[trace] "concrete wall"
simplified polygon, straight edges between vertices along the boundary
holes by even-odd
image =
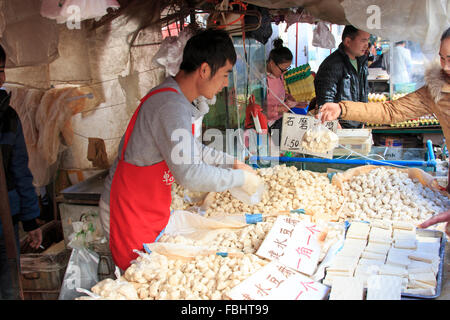
[[[92,168],[92,163],[87,160],[88,137],[95,137],[104,139],[110,165],[117,154],[118,145],[129,121],[140,100],[148,90],[160,83],[164,77],[164,71],[152,64],[151,59],[158,49],[160,45],[153,45],[134,47],[130,48],[127,42],[129,36],[137,27],[137,23],[133,21],[127,21],[123,18],[119,17],[112,22],[92,31],[91,23],[83,22],[80,29],[69,30],[65,24],[59,25],[59,58],[47,65],[19,68],[7,70],[7,76],[8,82],[22,84],[28,87],[44,89],[68,85],[88,86],[94,91],[95,99],[89,102],[97,105],[89,112],[77,114],[72,118],[72,124],[75,135],[73,145],[63,152],[60,165],[60,169],[87,169]],[[159,27],[146,29],[140,32],[137,43],[152,43],[161,41],[161,33]]]

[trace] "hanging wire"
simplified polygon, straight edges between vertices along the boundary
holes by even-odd
[[[75,132],[74,130],[73,133],[73,134],[80,137],[88,140],[91,137],[88,137],[79,133]],[[121,139],[123,135],[122,136],[110,138],[100,138],[105,141],[111,140],[114,140]]]

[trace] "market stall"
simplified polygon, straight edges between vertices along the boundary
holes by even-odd
[[[327,25],[352,23],[366,30],[350,8],[356,1],[235,1],[176,1],[168,5],[158,1],[101,1],[101,5],[83,8],[83,14],[75,21],[67,15],[68,5],[78,5],[74,0],[55,6],[56,1],[42,1],[43,7],[30,9],[48,24],[49,31],[34,59],[25,45],[13,47],[10,32],[16,21],[8,21],[2,45],[7,48],[10,83],[5,86],[13,95],[12,103],[23,121],[31,168],[40,197],[49,192],[54,205],[53,220],[42,227],[45,241],[40,249],[31,250],[21,241],[21,277],[25,299],[100,300],[350,300],[450,299],[448,238],[443,224],[424,229],[417,228],[421,222],[450,208],[449,194],[444,191],[448,168],[438,166],[449,161],[441,126],[432,115],[387,126],[366,124],[363,130],[338,130],[337,121],[321,124],[307,108],[315,95],[311,67],[308,62],[297,65],[297,58],[308,58],[308,48],[298,44],[302,31],[298,28],[301,23],[314,26],[314,43],[328,50],[333,36]],[[238,56],[227,87],[211,101],[196,101],[198,108],[209,112],[203,120],[203,129],[236,130],[233,137],[217,136],[214,142],[224,139],[218,148],[253,166],[261,184],[253,196],[244,198],[234,189],[222,192],[199,192],[186,189],[175,181],[172,185],[171,215],[167,225],[155,240],[132,252],[138,256],[122,273],[115,265],[99,219],[99,199],[123,134],[140,99],[166,75],[176,75],[183,48],[192,31],[199,26],[222,29],[223,23],[232,38]],[[287,91],[305,106],[299,114],[290,109],[284,116],[279,146],[273,147],[274,138],[257,131],[255,149],[245,143],[241,133],[248,104],[264,105],[267,93],[264,71],[273,30],[281,21],[286,28],[296,25],[295,66],[287,72],[283,81]],[[369,78],[372,102],[399,98],[391,83],[390,74],[375,69]],[[432,40],[439,32],[420,24],[417,35],[403,34],[427,49],[435,44]],[[421,144],[408,145],[405,135],[423,134]],[[386,39],[389,28],[383,25],[377,35]],[[303,129],[290,128],[296,119]],[[424,11],[424,15],[438,11],[433,7]],[[212,142],[205,134],[201,143]],[[6,9],[15,11],[10,1]],[[395,139],[397,133],[405,140]]]
[[[446,237],[442,230],[418,230],[417,223],[428,217],[449,207],[448,195],[429,188],[429,176],[420,170],[370,166],[358,167],[336,175],[330,180],[327,174],[300,170],[293,166],[280,165],[258,170],[258,174],[263,178],[267,188],[259,204],[249,205],[237,200],[228,192],[208,195],[194,204],[182,200],[193,193],[174,186],[172,218],[157,243],[147,244],[136,260],[122,275],[118,274],[116,279],[106,279],[92,287],[90,291],[80,290],[87,295],[76,299],[261,299],[307,300],[312,299],[388,299],[437,298],[447,295],[448,282],[444,269],[446,258]]]

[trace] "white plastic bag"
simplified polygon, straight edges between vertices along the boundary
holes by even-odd
[[[313,37],[312,44],[313,46],[328,49],[332,49],[336,47],[335,39],[325,22],[321,21],[319,22],[318,22],[316,27],[313,32]]]
[[[158,51],[152,59],[153,63],[165,68],[166,76],[174,76],[178,73],[182,60],[183,55],[183,51],[187,41],[193,36],[192,28],[185,28],[176,36],[168,37],[163,40]]]
[[[44,17],[51,19],[55,19],[58,23],[65,23],[71,19],[79,18],[79,21],[90,19],[98,19],[107,14],[107,9],[112,8],[116,9],[120,8],[120,4],[115,0],[67,0],[63,1],[59,0],[43,0],[41,6],[40,14]]]
[[[75,247],[72,251],[60,290],[59,300],[72,300],[83,295],[76,288],[80,288],[88,290],[98,282],[98,269],[99,257],[97,253],[84,248],[76,249]]]
[[[350,23],[359,29],[364,30],[372,34],[394,42],[398,41],[407,40],[414,41],[420,43],[424,53],[429,53],[436,54],[439,48],[441,33],[450,26],[450,2],[443,0],[404,0],[400,1],[384,0],[345,0],[340,3],[344,9],[346,18]]]

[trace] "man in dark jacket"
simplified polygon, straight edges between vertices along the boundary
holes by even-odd
[[[342,41],[337,50],[325,59],[320,66],[314,81],[317,103],[318,107],[328,102],[339,102],[343,100],[361,102],[368,102],[368,69],[366,52],[370,35],[369,33],[359,30],[352,26],[345,26],[342,36]],[[354,121],[340,120],[341,128],[362,128],[362,123]]]
[[[37,195],[32,184],[33,177],[28,167],[28,155],[21,123],[17,113],[9,104],[10,96],[5,90],[0,89],[0,149],[2,153],[3,164],[5,173],[10,207],[15,234],[16,242],[16,246],[19,252],[19,245],[18,222],[21,221],[24,231],[28,232],[28,240],[32,248],[39,248],[42,241],[42,232],[37,223],[36,219],[40,214]],[[0,300],[13,299],[19,299],[12,288],[11,271],[7,260],[5,242],[2,225],[0,220]],[[0,47],[0,88],[5,81],[5,73],[4,71],[6,58],[4,50]],[[18,253],[17,262],[20,256]]]

